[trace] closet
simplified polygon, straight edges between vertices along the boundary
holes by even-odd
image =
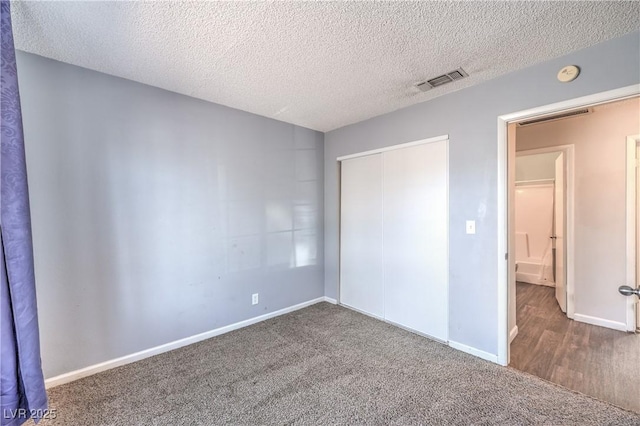
[[[340,251],[340,303],[370,315],[443,341],[447,340],[448,332],[448,139],[436,138],[341,158]]]

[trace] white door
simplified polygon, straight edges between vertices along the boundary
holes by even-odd
[[[554,219],[555,253],[555,295],[562,312],[567,312],[567,300],[565,276],[565,224],[564,175],[564,153],[560,153],[555,162],[555,179],[554,202]]]
[[[385,290],[385,318],[389,321],[444,341],[448,339],[448,197],[447,140],[383,152],[383,192],[384,196],[383,205],[384,274]]]
[[[640,288],[640,174],[638,166],[640,155],[640,135],[627,136],[627,163],[626,167],[627,177],[627,221],[626,225],[627,231],[627,275],[625,283],[617,289],[625,296],[626,322],[626,332],[640,332],[640,293],[636,293]]]
[[[638,277],[640,274],[640,223],[639,219],[640,213],[640,173],[638,173],[638,158],[640,158],[640,135],[632,137],[635,145],[635,160],[636,168],[634,166],[636,186],[636,227],[635,244],[636,248],[635,283],[635,288],[640,288],[640,281]],[[631,298],[630,296],[631,302],[627,304],[627,318],[629,317],[633,318],[635,314],[636,324],[636,330],[640,330],[640,297]],[[633,321],[627,320],[627,331],[634,331],[633,324],[628,323]]]
[[[341,161],[341,203],[340,248],[340,303],[380,318],[384,318],[384,300],[382,226],[382,154],[375,154]]]

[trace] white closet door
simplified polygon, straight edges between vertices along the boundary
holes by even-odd
[[[382,229],[382,155],[377,154],[341,161],[341,184],[340,275],[340,303],[354,308],[380,318],[384,318],[384,299]]]
[[[447,140],[383,152],[384,198],[383,205],[384,245],[385,318],[389,321],[444,341],[448,339],[448,172]]]

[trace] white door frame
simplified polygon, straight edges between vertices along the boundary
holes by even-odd
[[[574,264],[575,244],[575,226],[574,228],[575,212],[575,149],[573,144],[568,145],[560,145],[521,151],[516,151],[516,157],[555,152],[563,152],[565,156],[565,173],[566,177],[565,186],[565,224],[566,232],[565,236],[566,244],[565,260],[567,304],[566,311],[567,317],[573,319],[575,312],[575,268]],[[507,247],[509,252],[515,253],[515,247]],[[509,277],[510,281],[516,277]],[[513,306],[509,309],[516,309]]]
[[[631,97],[640,94],[640,83],[621,88],[560,102],[503,115],[497,117],[497,149],[497,239],[497,263],[498,299],[497,303],[498,311],[497,315],[498,363],[507,366],[509,353],[508,302],[508,235],[507,227],[508,203],[507,146],[508,123],[541,116],[550,115],[566,110],[604,103]]]
[[[637,227],[637,212],[636,210],[638,193],[636,172],[637,170],[637,147],[640,143],[640,134],[626,137],[626,174],[627,178],[626,193],[626,227],[627,231],[626,240],[626,284],[636,289],[637,285]],[[629,296],[627,302],[626,331],[634,332],[639,324],[637,319],[638,317],[635,311],[637,304],[634,296]]]

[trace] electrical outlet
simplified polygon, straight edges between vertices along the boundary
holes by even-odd
[[[475,224],[475,220],[467,220],[466,223],[466,233],[469,234],[475,234],[476,232]]]
[[[252,305],[257,305],[259,302],[259,294],[257,293],[253,294],[252,295]]]

